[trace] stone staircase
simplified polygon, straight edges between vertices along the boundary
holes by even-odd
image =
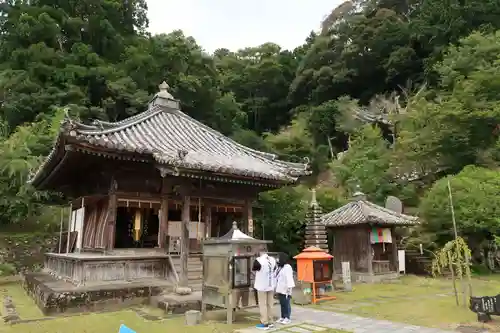
[[[200,254],[190,254],[188,260],[188,281],[189,287],[191,287],[193,291],[201,291],[202,285],[203,268],[202,255]],[[174,268],[176,271],[178,276],[180,276],[181,264],[180,260],[180,256],[176,255],[172,255],[171,257]]]

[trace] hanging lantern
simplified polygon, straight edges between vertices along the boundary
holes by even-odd
[[[139,241],[141,228],[141,212],[140,208],[138,208],[135,213],[134,228],[134,239],[135,241]]]

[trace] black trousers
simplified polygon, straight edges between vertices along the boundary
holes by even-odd
[[[281,313],[281,318],[288,319],[290,319],[291,313],[291,296],[278,293],[278,298],[280,303]]]

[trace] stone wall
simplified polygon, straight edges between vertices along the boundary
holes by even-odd
[[[59,234],[57,233],[4,233],[0,233],[0,263],[5,263],[13,265],[17,272],[36,271],[40,269],[43,265],[44,259],[44,253],[54,250],[58,243]]]

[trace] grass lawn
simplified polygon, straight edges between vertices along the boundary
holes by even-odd
[[[184,316],[176,316],[159,321],[149,321],[144,319],[132,310],[124,310],[116,312],[85,314],[20,324],[11,325],[0,323],[0,333],[117,333],[120,325],[124,324],[140,333],[157,333],[172,332],[195,333],[216,332],[225,333],[234,331],[235,329],[248,327],[257,324],[256,320],[247,319],[244,314],[236,316],[236,322],[232,325],[224,324],[225,316],[224,312],[215,311],[208,314],[208,321],[201,325],[193,326],[184,326]],[[39,319],[44,317],[31,298],[27,296],[19,284],[0,285],[0,296],[8,295],[12,297],[18,313],[22,320],[31,319]],[[161,316],[162,310],[145,307],[140,309],[151,315]]]
[[[0,333],[117,333],[121,323],[126,325],[139,333],[160,333],[171,332],[194,333],[229,333],[239,328],[247,328],[256,324],[258,320],[247,318],[255,315],[251,313],[237,313],[236,322],[232,325],[224,324],[226,313],[222,311],[212,311],[207,314],[208,319],[205,323],[195,326],[185,326],[183,316],[175,316],[157,321],[149,321],[144,319],[131,309],[113,312],[77,315],[19,324],[11,325],[0,322]],[[45,318],[31,298],[27,296],[19,284],[0,285],[0,296],[8,295],[12,297],[18,313],[22,320]],[[159,309],[148,307],[142,307],[141,310],[149,315],[161,317],[165,314]],[[346,331],[335,330],[328,330],[323,333],[350,333]]]
[[[477,322],[476,314],[463,306],[457,306],[455,299],[451,280],[427,278],[411,276],[406,276],[397,281],[377,284],[364,284],[354,285],[353,292],[335,292],[336,300],[322,302],[315,306],[320,309],[355,314],[368,317],[431,327],[448,328],[454,328],[460,324],[475,326],[483,326]],[[473,279],[472,284],[473,296],[494,296],[500,293],[500,276],[488,276]],[[500,331],[500,322],[497,318],[489,327]],[[463,298],[459,294],[459,300],[462,305]]]

